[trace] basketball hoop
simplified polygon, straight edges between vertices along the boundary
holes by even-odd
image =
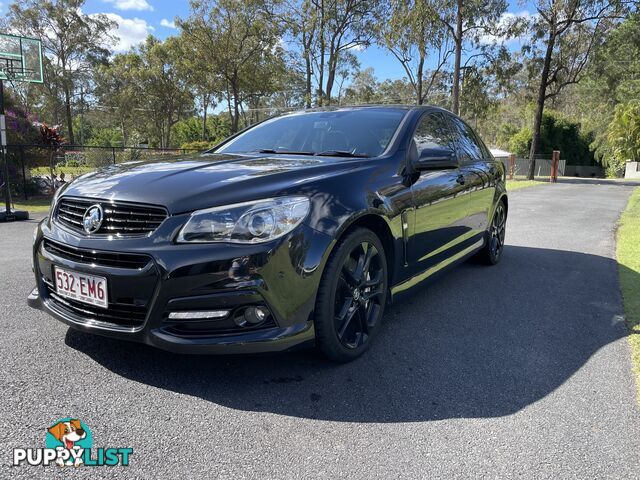
[[[0,211],[0,221],[6,221],[20,219],[28,219],[28,212],[12,212],[11,205],[11,195],[10,191],[8,158],[6,154],[7,139],[6,130],[6,124],[4,112],[4,81],[16,82],[43,83],[42,49],[41,41],[37,39],[6,34],[0,34],[0,151],[4,165],[4,183],[6,208],[4,212]]]

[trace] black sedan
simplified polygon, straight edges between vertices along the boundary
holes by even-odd
[[[503,167],[466,123],[447,111],[432,107],[368,106],[303,111],[272,118],[240,132],[204,154],[175,161],[117,164],[79,178],[57,191],[49,215],[36,229],[33,253],[36,286],[28,303],[79,330],[143,343],[182,353],[231,353],[280,351],[314,344],[332,360],[348,361],[364,353],[379,330],[385,306],[439,273],[473,255],[492,265],[502,256],[508,205]]]

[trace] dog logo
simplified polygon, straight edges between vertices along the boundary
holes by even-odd
[[[80,467],[123,466],[128,466],[133,452],[133,448],[115,447],[93,447],[93,435],[87,426],[79,418],[61,418],[46,429],[45,438],[45,448],[13,448],[13,465],[46,466],[51,465]]]
[[[78,419],[66,418],[68,419],[62,419],[47,429],[47,433],[46,445],[48,448],[63,449],[68,451],[69,455],[63,455],[67,458],[66,462],[62,455],[56,459],[56,464],[62,467],[68,465],[72,465],[79,468],[83,463],[82,456],[76,454],[86,449],[90,449],[92,442],[91,434],[88,428]]]
[[[86,209],[83,218],[83,226],[84,230],[87,234],[91,234],[97,232],[100,228],[102,224],[104,215],[102,207],[100,204],[95,204]]]

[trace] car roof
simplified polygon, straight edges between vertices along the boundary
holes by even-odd
[[[321,112],[336,111],[348,111],[368,109],[397,110],[436,110],[444,112],[452,113],[441,107],[433,105],[422,105],[400,104],[360,104],[358,105],[335,105],[296,110],[284,113],[284,115],[288,114]]]

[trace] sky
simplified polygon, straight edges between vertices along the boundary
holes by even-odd
[[[88,0],[82,9],[86,13],[104,13],[118,24],[118,28],[115,34],[121,39],[115,48],[115,52],[123,52],[140,43],[150,34],[162,39],[177,33],[174,23],[176,17],[187,17],[189,13],[189,0]],[[371,46],[364,50],[355,52],[360,62],[362,69],[373,67],[378,80],[401,78],[406,75],[401,65],[391,54],[376,46]],[[509,0],[508,15],[528,16],[534,9],[529,0]],[[8,8],[9,0],[0,0],[0,16]],[[518,48],[519,40],[511,40],[509,46],[513,48]]]

